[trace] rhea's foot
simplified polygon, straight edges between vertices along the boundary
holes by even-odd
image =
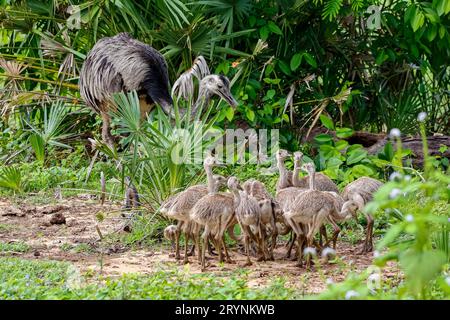
[[[248,267],[252,266],[252,263],[249,259],[247,262],[242,265],[242,267]]]
[[[259,256],[256,261],[260,262],[263,261],[264,261],[265,263],[266,259],[264,255],[260,256]]]

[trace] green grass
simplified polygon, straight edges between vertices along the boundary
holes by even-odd
[[[83,243],[77,245],[73,248],[76,253],[92,253],[94,251],[92,247],[92,246],[88,245],[90,244]]]
[[[248,281],[247,274],[241,270],[232,271],[224,277],[207,274],[199,274],[193,275],[188,272],[172,271],[157,271],[149,275],[143,275],[127,274],[117,279],[98,277],[86,282],[85,278],[93,276],[88,274],[82,275],[69,263],[52,261],[34,261],[15,258],[0,258],[0,299],[154,299],[291,299],[299,297],[292,289],[285,288],[284,283],[281,279],[274,279],[268,287],[261,289],[254,289],[247,286]]]
[[[0,242],[0,253],[3,252],[17,252],[24,253],[29,251],[30,250],[30,246],[25,243],[21,242],[10,243]]]
[[[15,228],[14,227],[14,226],[10,224],[4,224],[0,223],[0,233],[6,233]]]

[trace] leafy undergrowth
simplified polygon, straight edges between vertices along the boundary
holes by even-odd
[[[158,271],[148,275],[125,274],[119,278],[99,278],[87,280],[89,274],[81,275],[75,267],[69,263],[53,261],[34,261],[15,258],[0,258],[0,299],[295,299],[297,296],[293,290],[285,287],[284,282],[280,279],[276,279],[267,287],[260,289],[248,288],[247,283],[246,273],[238,270],[230,273],[225,279],[209,274],[189,274],[177,271]]]
[[[11,252],[17,252],[24,253],[29,251],[30,250],[30,246],[25,243],[21,242],[17,242],[9,243],[0,242],[0,253]]]

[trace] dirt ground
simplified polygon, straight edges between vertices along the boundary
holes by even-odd
[[[105,244],[100,241],[99,233],[96,229],[97,224],[102,234],[106,235],[115,232],[122,232],[124,218],[120,218],[120,204],[106,203],[102,206],[98,201],[88,195],[81,194],[47,205],[35,204],[29,199],[11,201],[11,199],[0,198],[0,243],[26,243],[32,248],[26,252],[0,252],[0,256],[11,255],[29,259],[39,259],[68,261],[74,264],[83,272],[96,272],[109,276],[118,276],[124,273],[137,273],[148,274],[157,270],[177,268],[193,273],[200,273],[201,271],[195,257],[190,257],[190,264],[184,265],[175,261],[170,245],[166,243],[143,249],[130,249],[118,242]],[[320,270],[307,271],[294,266],[295,262],[283,259],[286,249],[281,241],[275,251],[275,261],[261,262],[254,262],[251,267],[246,267],[250,272],[248,285],[256,287],[263,286],[278,276],[284,277],[289,285],[297,288],[308,294],[321,292],[327,285],[327,281],[341,282],[350,271],[360,272],[371,265],[373,254],[360,255],[354,254],[358,246],[338,240],[336,262],[321,265]],[[230,251],[235,264],[220,265],[211,259],[212,266],[207,270],[219,276],[243,265],[246,258],[233,247]],[[400,275],[395,265],[388,265],[383,274],[383,278],[399,279]],[[107,218],[99,223],[96,217],[100,213]],[[60,213],[65,217],[65,223],[55,224],[61,218]]]

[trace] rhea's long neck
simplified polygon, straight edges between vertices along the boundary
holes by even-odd
[[[309,184],[310,190],[316,190],[315,187],[315,171],[311,171],[313,172],[309,172]]]
[[[284,182],[288,180],[288,170],[287,170],[283,159],[278,158],[277,161],[277,166],[279,170],[280,175],[280,179]]]
[[[303,187],[305,183],[304,182],[303,180],[299,178],[299,176],[301,169],[301,163],[297,161],[294,161],[294,167],[292,180],[293,186],[298,187]]]
[[[199,108],[201,109],[208,104],[211,98],[211,95],[209,91],[202,86],[200,86],[199,91],[199,93],[196,101],[192,109],[191,113],[192,115],[196,115]]]
[[[208,192],[211,193],[217,192],[214,190],[217,189],[216,184],[216,182],[213,176],[212,167],[213,166],[205,166],[205,170],[207,179],[207,184]]]

